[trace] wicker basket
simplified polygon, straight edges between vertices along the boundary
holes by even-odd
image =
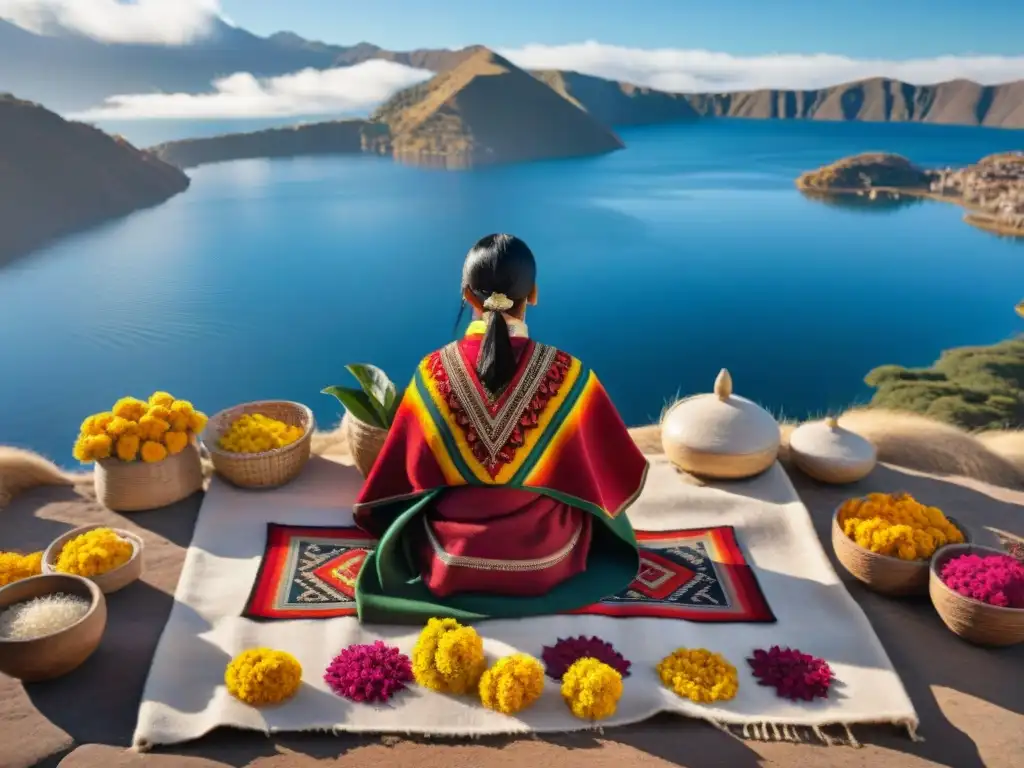
[[[108,509],[118,512],[133,512],[156,509],[181,501],[202,488],[203,483],[202,468],[198,449],[191,440],[185,449],[158,462],[150,463],[139,461],[124,462],[114,458],[97,461],[94,470],[94,485],[97,498]]]
[[[834,513],[832,528],[832,545],[837,558],[847,571],[873,591],[892,596],[924,595],[928,593],[929,577],[929,560],[909,561],[872,552],[858,545],[844,533],[839,522],[840,505]],[[948,520],[960,530],[966,541],[970,541],[970,533],[954,518],[947,516]],[[938,551],[945,551],[945,546]]]
[[[108,572],[87,578],[95,583],[104,594],[111,594],[127,586],[140,578],[142,573],[143,542],[137,535],[123,529],[111,528],[117,535],[129,541],[133,546],[133,556],[124,564]],[[91,530],[110,527],[105,525],[96,524],[79,527],[71,530],[54,540],[45,550],[42,559],[42,573],[57,573],[55,566],[63,547],[72,539]]]
[[[279,487],[296,478],[301,472],[311,455],[311,441],[315,426],[314,413],[306,406],[292,401],[257,401],[236,406],[222,411],[210,418],[201,437],[202,444],[208,450],[215,471],[222,477],[238,487],[267,489]],[[246,414],[260,414],[281,421],[290,426],[300,426],[304,431],[302,437],[287,446],[256,454],[232,453],[219,448],[219,440],[235,420]]]
[[[356,468],[364,477],[368,475],[381,451],[388,434],[388,430],[371,425],[356,418],[346,411],[342,420],[342,427],[347,438],[349,446]]]
[[[929,571],[929,593],[933,604],[944,624],[954,633],[968,642],[985,646],[1007,646],[1024,643],[1024,609],[1006,608],[991,605],[962,596],[945,585],[940,577],[941,568],[951,558],[965,554],[992,555],[1007,554],[999,550],[972,544],[962,544],[945,547],[933,557]]]

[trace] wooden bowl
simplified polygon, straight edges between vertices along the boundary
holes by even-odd
[[[144,545],[139,537],[123,529],[111,528],[116,533],[133,544],[133,554],[130,560],[121,566],[105,573],[87,578],[97,585],[104,594],[112,594],[139,579],[142,572],[142,556]],[[53,541],[44,551],[42,563],[43,574],[57,574],[55,566],[62,548],[72,539],[94,529],[111,527],[97,524],[79,527],[67,532]]]
[[[0,640],[0,672],[14,678],[27,682],[48,680],[67,674],[85,662],[97,648],[103,636],[107,617],[106,602],[102,591],[93,581],[77,576],[65,574],[44,574],[17,581],[0,589],[0,610],[21,602],[48,595],[61,593],[79,596],[89,600],[91,604],[88,613],[76,623],[55,633],[27,640]]]
[[[841,504],[833,514],[832,533],[832,545],[837,558],[847,571],[873,591],[891,596],[927,595],[929,588],[929,560],[909,561],[876,553],[858,545],[844,533],[839,522]],[[966,528],[947,514],[946,519],[960,530],[966,541],[970,542],[970,535]],[[952,545],[938,549],[937,553]]]
[[[310,458],[312,436],[315,429],[315,420],[311,409],[299,403],[288,401],[257,401],[240,405],[221,411],[210,418],[201,436],[201,441],[209,453],[215,470],[219,475],[231,483],[241,488],[266,489],[280,487],[298,476]],[[219,447],[219,440],[235,420],[246,414],[261,414],[281,421],[289,425],[303,427],[303,436],[290,445],[257,454],[245,454],[225,451]]]
[[[929,592],[933,605],[945,625],[958,636],[971,643],[984,646],[1002,647],[1024,643],[1024,609],[998,607],[963,596],[946,586],[939,575],[944,564],[952,558],[965,554],[992,555],[1006,555],[1004,551],[969,543],[945,546],[932,558],[929,570]]]

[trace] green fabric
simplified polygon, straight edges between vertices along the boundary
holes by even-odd
[[[518,597],[481,593],[464,593],[442,598],[434,596],[423,583],[415,554],[407,549],[409,537],[404,535],[406,528],[432,507],[432,503],[444,489],[438,489],[419,496],[375,508],[373,514],[389,526],[375,549],[365,560],[356,583],[356,598],[359,620],[364,623],[399,624],[423,624],[432,617],[446,617],[468,622],[497,618],[511,618],[560,613],[584,607],[625,589],[635,579],[639,566],[639,555],[634,533],[625,512],[613,519],[602,513],[586,509],[595,519],[586,570],[562,583],[546,594],[534,597]]]

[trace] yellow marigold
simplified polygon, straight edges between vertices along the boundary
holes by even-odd
[[[188,429],[194,433],[200,433],[205,427],[208,421],[208,417],[203,412],[195,411],[189,418]]]
[[[161,419],[149,412],[139,419],[139,436],[146,440],[159,441],[166,432],[170,429],[170,425],[168,421]]]
[[[163,439],[168,451],[172,455],[176,455],[183,451],[189,443],[189,437],[187,433],[180,431],[169,431],[164,434]]]
[[[140,445],[140,439],[137,435],[131,434],[125,434],[117,439],[116,446],[116,456],[123,461],[134,461],[137,457]]]
[[[663,684],[681,697],[700,703],[731,700],[737,693],[739,684],[737,670],[721,655],[705,649],[692,649],[680,648],[664,658],[657,666],[657,671]]]
[[[111,438],[105,435],[89,435],[80,437],[76,442],[73,451],[74,457],[82,463],[86,463],[110,457],[114,443]]]
[[[940,509],[921,504],[908,494],[885,494],[875,493],[866,497],[847,500],[840,509],[838,519],[844,533],[858,545],[876,553],[906,560],[927,560],[939,547],[964,541],[963,533],[947,519]]]
[[[412,662],[414,677],[419,684],[436,691],[457,694],[465,694],[477,687],[486,666],[482,639],[473,628],[462,626],[457,620],[431,618],[421,632],[412,652]]]
[[[54,566],[56,571],[86,577],[90,577],[106,573],[125,564],[132,556],[134,549],[131,542],[123,538],[110,528],[97,528],[79,535],[69,541],[62,547]]]
[[[253,706],[278,704],[294,696],[301,684],[302,666],[295,657],[288,653],[267,648],[257,648],[244,651],[233,658],[226,668],[224,680],[230,694],[241,701]]]
[[[236,419],[218,441],[219,446],[224,450],[236,453],[261,453],[289,445],[302,437],[304,431],[301,427],[289,425],[279,420],[268,417],[262,414],[246,414]]]
[[[149,408],[148,415],[166,422],[170,422],[172,417],[172,412],[169,406],[159,405],[154,405]]]
[[[515,714],[533,705],[542,694],[545,674],[542,664],[534,658],[525,654],[516,654],[501,658],[482,674],[479,685],[480,698],[484,707],[507,714]]]
[[[27,554],[21,554],[13,552],[0,552],[0,588],[14,582],[40,574],[43,552],[38,552]]]
[[[162,444],[153,440],[148,440],[142,443],[140,450],[140,454],[143,461],[149,463],[156,463],[168,457],[168,449]]]
[[[88,417],[81,425],[80,432],[81,436],[92,436],[104,434],[107,426],[114,417],[112,413],[108,412],[102,412]]]
[[[163,391],[155,391],[148,399],[148,403],[151,407],[156,406],[166,407],[169,408],[175,399],[171,394]]]
[[[107,435],[115,439],[125,435],[137,435],[139,428],[137,422],[118,416],[114,416],[108,423],[105,431]]]
[[[175,400],[169,407],[171,414],[170,424],[175,431],[188,431],[191,421],[195,413],[195,410],[191,402],[182,400]]]
[[[612,716],[616,711],[618,702],[623,692],[622,674],[610,666],[593,658],[585,657],[573,663],[562,677],[561,692],[563,699],[575,717],[586,720],[598,720]]]
[[[123,418],[129,421],[137,421],[148,411],[148,403],[133,397],[124,397],[117,401],[112,410],[113,416]]]

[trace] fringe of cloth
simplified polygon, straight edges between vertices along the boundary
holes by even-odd
[[[850,725],[842,723],[822,725],[795,725],[766,722],[738,725],[709,719],[704,721],[721,731],[739,739],[754,741],[818,744],[826,746],[844,746],[859,748],[863,746],[853,733]],[[438,741],[465,739],[475,740],[505,736],[510,736],[528,739],[544,738],[545,733],[514,731],[509,733],[465,734],[377,734],[385,746],[395,746],[405,740]],[[905,729],[912,742],[925,742],[924,738],[917,733],[918,722],[908,720],[888,723]],[[306,732],[331,733],[335,735],[354,735],[352,731],[340,727],[315,729]],[[131,750],[140,753],[153,751],[154,745],[142,741],[132,745]],[[604,727],[595,723],[594,726],[567,733],[591,732],[599,735],[604,735]],[[268,731],[264,734],[269,737],[273,733]],[[360,735],[371,736],[371,731]]]

